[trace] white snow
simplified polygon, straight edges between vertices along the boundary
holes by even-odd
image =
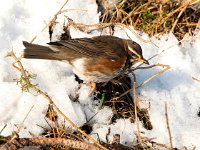
[[[159,40],[154,37],[150,38],[144,33],[136,31],[143,38],[152,42],[143,42],[128,30],[116,27],[116,32],[113,34],[122,38],[128,38],[125,32],[135,41],[142,45],[144,57],[148,58],[164,50],[166,51],[149,61],[152,64],[161,63],[166,65],[170,65],[171,69],[163,74],[155,78],[144,86],[137,90],[140,102],[148,104],[150,116],[153,126],[153,130],[149,131],[143,128],[140,122],[141,131],[145,134],[141,136],[152,138],[156,137],[155,141],[169,145],[169,138],[166,125],[164,103],[167,102],[168,106],[169,123],[171,131],[174,146],[179,148],[183,146],[195,146],[197,150],[200,149],[200,144],[199,140],[200,134],[200,117],[197,115],[200,110],[200,83],[192,79],[192,77],[200,79],[200,63],[199,59],[200,53],[200,32],[197,32],[196,36],[191,37],[187,35],[179,46],[178,41],[173,34],[168,34],[161,36]],[[12,67],[13,60],[5,56],[7,51],[13,49],[18,56],[23,50],[22,40],[30,41],[36,35],[38,35],[34,43],[44,44],[49,42],[48,28],[41,33],[40,32],[48,22],[60,8],[64,4],[65,0],[56,0],[52,1],[46,0],[31,0],[27,1],[23,0],[8,0],[1,3],[0,10],[0,102],[0,130],[7,125],[1,134],[6,136],[17,130],[18,127],[22,126],[19,133],[20,137],[31,137],[30,132],[38,136],[44,131],[40,126],[48,128],[49,127],[45,119],[45,115],[48,107],[48,101],[41,95],[36,96],[32,94],[33,90],[29,93],[22,92],[19,85],[16,84],[16,80],[20,76],[19,72]],[[136,141],[136,125],[130,122],[130,119],[118,119],[115,124],[110,124],[110,120],[113,114],[112,110],[107,107],[99,110],[97,105],[89,95],[89,88],[84,85],[79,85],[75,80],[71,67],[68,63],[44,60],[31,60],[21,59],[25,69],[30,71],[38,76],[33,81],[34,84],[38,84],[38,87],[48,93],[62,112],[70,118],[76,125],[81,126],[94,115],[96,116],[90,121],[93,122],[93,133],[98,133],[101,140],[104,141],[109,128],[112,129],[108,140],[111,140],[113,134],[120,134],[122,143],[130,144]],[[98,23],[97,5],[94,0],[83,1],[81,0],[70,0],[64,8],[69,10],[57,18],[58,23],[55,27],[55,31],[53,34],[53,40],[56,40],[61,32],[62,23],[67,21],[64,15],[68,16],[78,23],[93,24]],[[145,70],[136,70],[137,83],[140,84],[146,79],[160,70],[162,68],[154,68]],[[81,32],[71,27],[70,31],[73,38],[79,37],[90,37],[101,34],[97,30],[89,34]],[[69,98],[75,97],[79,93],[79,102],[74,102]],[[96,134],[91,135],[96,138]]]

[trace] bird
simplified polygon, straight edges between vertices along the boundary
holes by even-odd
[[[137,62],[141,62],[146,64],[150,64],[147,60],[143,58],[142,50],[141,46],[137,43],[129,39],[124,39],[110,35],[103,35],[99,36],[95,36],[91,38],[78,38],[67,40],[63,40],[47,43],[49,45],[45,46],[36,44],[29,43],[23,40],[23,44],[25,48],[23,57],[29,59],[40,59],[55,60],[67,62],[71,64],[73,73],[76,75],[87,84],[91,86],[90,94],[94,93],[96,87],[96,83],[108,82],[123,72]]]

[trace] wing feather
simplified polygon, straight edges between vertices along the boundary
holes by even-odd
[[[118,50],[119,52],[124,51],[123,43],[122,45],[123,40],[119,38],[112,36],[96,36],[98,37],[88,38],[79,38],[66,41],[60,41],[48,43],[49,44],[53,47],[58,48],[59,46],[63,46],[66,48],[62,48],[62,51],[66,51],[66,53],[68,53],[67,51],[69,51],[81,54],[86,57],[103,56],[110,59],[118,59],[122,56],[118,55]],[[119,50],[120,48],[121,50]]]

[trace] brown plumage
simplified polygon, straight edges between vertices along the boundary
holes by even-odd
[[[148,61],[143,58],[142,54],[142,50],[139,44],[133,41],[119,38],[112,36],[97,36],[92,38],[81,38],[73,39],[66,41],[60,41],[48,43],[49,46],[43,46],[35,44],[31,44],[27,42],[23,42],[25,47],[24,54],[24,58],[37,59],[47,59],[52,60],[67,61],[73,66],[73,70],[76,75],[81,79],[87,82],[106,82],[110,80],[122,72],[126,68],[130,65],[130,62],[136,62],[140,61],[148,64]]]

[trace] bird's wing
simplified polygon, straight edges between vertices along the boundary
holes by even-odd
[[[120,58],[117,51],[118,51],[121,45],[118,44],[116,40],[113,40],[113,37],[109,36],[97,36],[99,37],[89,38],[79,38],[66,41],[60,41],[48,43],[52,46],[58,47],[59,46],[64,46],[67,48],[62,48],[63,52],[64,50],[69,51],[69,50],[84,55],[82,56],[91,57],[102,56],[106,57],[110,59],[116,59]],[[123,48],[122,51],[124,51]],[[118,37],[117,39],[119,40]],[[114,42],[116,43],[113,43]]]

